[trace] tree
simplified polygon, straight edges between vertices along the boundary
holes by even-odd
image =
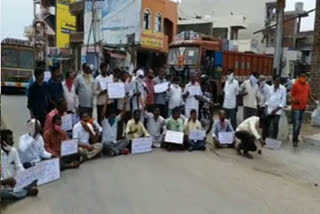
[[[320,98],[320,83],[319,85],[320,77],[320,0],[316,0],[316,13],[315,22],[314,35],[314,39],[312,59],[311,79],[311,83],[312,93],[315,98],[319,100]]]

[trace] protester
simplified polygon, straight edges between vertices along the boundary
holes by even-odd
[[[126,133],[126,138],[127,140],[131,140],[143,137],[148,137],[150,136],[143,124],[140,120],[141,118],[141,114],[139,110],[135,110],[133,114],[133,119],[130,120],[127,125],[125,135]]]
[[[258,116],[265,116],[265,106],[266,100],[269,95],[270,91],[270,86],[266,83],[266,79],[265,76],[261,75],[259,77],[258,87],[259,85],[260,98],[259,103]]]
[[[237,96],[239,92],[239,85],[238,81],[234,78],[234,71],[231,69],[230,68],[227,72],[227,79],[225,83],[224,92],[224,98],[223,107],[225,111],[226,117],[230,119],[233,129],[236,129],[237,123]]]
[[[133,85],[131,75],[130,77],[129,73],[123,72],[121,76],[121,80],[125,85],[125,90],[126,96],[128,99],[125,109],[126,113],[125,114],[125,118],[123,122],[127,122],[131,117],[132,116],[131,109],[130,101],[133,94]],[[124,99],[117,99],[117,108],[118,112],[121,112],[123,110],[124,106]],[[109,105],[108,109],[112,108]]]
[[[257,83],[258,73],[252,73],[254,74],[250,75],[250,78],[242,83],[240,87],[240,95],[244,96],[243,97],[243,103],[244,109],[243,114],[244,120],[248,118],[253,116],[257,116],[257,112],[258,104],[257,100],[261,97],[259,97],[259,92]]]
[[[102,144],[98,142],[99,138],[98,134],[94,131],[94,127],[93,126],[90,122],[90,116],[88,112],[84,111],[80,112],[80,120],[73,128],[73,139],[78,139],[79,141],[79,152],[81,156],[82,160],[81,161],[87,160],[91,160],[92,159],[100,154],[103,148]]]
[[[192,109],[190,113],[190,117],[184,128],[184,130],[186,141],[186,145],[188,149],[188,151],[192,152],[194,150],[204,150],[206,149],[206,145],[205,138],[202,140],[193,140],[189,139],[190,134],[194,131],[198,130],[202,130],[202,126],[200,122],[197,118],[197,114],[196,110]]]
[[[264,126],[264,131],[263,138],[269,137],[273,139],[277,139],[279,127],[279,123],[280,117],[282,113],[282,109],[286,106],[287,97],[286,88],[281,85],[280,84],[280,76],[278,76],[274,78],[274,83],[270,88],[270,90],[268,96],[267,96],[265,105],[267,117],[265,121],[266,123]]]
[[[16,185],[16,180],[14,179],[16,175],[24,170],[21,162],[19,158],[17,150],[13,146],[14,143],[13,138],[13,132],[10,130],[1,130],[1,200],[19,200],[24,198],[28,196],[38,196],[38,189],[34,186],[36,186],[36,180],[29,185],[18,191],[13,191],[13,189]]]
[[[155,106],[152,113],[145,112],[146,116],[145,117],[147,121],[147,129],[152,138],[152,143],[153,147],[158,148],[160,148],[163,140],[165,128],[165,119],[161,116],[160,115],[160,107],[156,106]]]
[[[105,118],[102,122],[103,133],[102,138],[103,147],[104,152],[109,154],[111,156],[116,156],[122,154],[128,154],[128,150],[125,148],[129,145],[129,141],[124,139],[119,139],[117,136],[118,132],[119,122],[124,120],[125,115],[126,111],[126,107],[128,100],[128,98],[124,98],[124,103],[122,111],[119,115],[116,115],[115,108],[111,109],[109,109],[109,107],[108,103],[109,99],[107,95],[107,97],[103,108],[101,112],[101,117]]]
[[[56,106],[56,108],[54,109],[47,115],[45,124],[44,128],[44,132],[50,128],[51,128],[52,124],[52,118],[57,115],[61,117],[65,116],[67,113],[67,104],[66,100],[62,98],[63,99],[58,100]]]
[[[83,74],[78,76],[75,81],[75,86],[76,92],[79,97],[79,112],[86,112],[91,116],[92,116],[93,110],[93,90],[94,84],[93,80],[92,71],[87,63],[82,64]]]
[[[314,99],[311,93],[310,85],[307,81],[306,77],[306,73],[302,72],[300,75],[299,80],[296,81],[293,86],[291,90],[292,110],[293,133],[293,139],[292,137],[293,146],[296,147],[298,146],[300,131],[303,120],[304,113],[307,107],[309,99],[317,104],[320,102]]]
[[[241,151],[243,151],[243,155],[249,159],[253,159],[253,156],[248,152],[251,151],[253,152],[258,150],[258,154],[262,154],[261,146],[265,144],[259,133],[262,128],[263,130],[264,121],[263,117],[262,117],[253,116],[243,121],[238,127],[235,134],[236,138],[236,148],[237,152],[241,155]],[[256,143],[256,141],[258,141],[261,143]]]
[[[41,126],[40,122],[35,119],[32,119],[28,121],[26,125],[26,129],[27,133],[23,135],[19,138],[18,149],[20,159],[21,157],[21,161],[23,164],[24,168],[29,168],[33,166],[37,163],[44,159],[49,159],[55,157],[54,155],[46,151],[45,147],[44,146],[44,141],[40,133],[41,131]]]
[[[62,83],[61,81],[62,73],[60,69],[60,65],[58,63],[50,68],[51,72],[51,77],[46,85],[48,91],[49,99],[49,103],[48,112],[49,112],[55,108],[57,104],[57,101],[64,98],[64,93]]]
[[[64,82],[63,80],[62,86],[63,84],[64,97],[67,103],[67,111],[70,113],[76,114],[78,111],[79,99],[76,93],[75,88],[74,79],[75,81],[76,73],[72,71],[66,73],[66,78]]]
[[[60,158],[60,166],[61,170],[78,168],[80,165],[79,159],[80,161],[80,159],[78,154],[66,156],[67,157],[62,157],[61,154],[61,146],[63,142],[69,139],[66,132],[61,128],[62,123],[61,118],[59,115],[55,115],[51,120],[52,124],[48,130],[44,133],[45,149],[49,152],[55,156]]]
[[[195,109],[198,114],[199,110],[199,101],[197,100],[195,95],[191,95],[189,90],[190,90],[191,86],[192,87],[198,86],[199,88],[199,92],[198,96],[202,96],[202,93],[200,85],[197,81],[197,76],[195,75],[193,75],[191,81],[186,85],[184,95],[183,95],[185,98],[186,99],[185,104],[185,113],[184,113],[187,118],[189,118],[191,110]]]
[[[31,115],[31,118],[34,118],[40,121],[41,125],[44,126],[45,124],[46,116],[48,108],[48,95],[47,90],[44,83],[43,84],[44,74],[43,70],[39,69],[35,69],[34,76],[35,76],[35,80],[32,84],[29,89],[28,98],[28,102],[27,106],[30,111]]]
[[[147,90],[145,82],[143,81],[144,79],[144,71],[140,69],[139,69],[136,74],[136,77],[134,81],[133,82],[133,89],[132,106],[132,110],[139,110],[143,111],[144,110],[146,106],[146,102]]]
[[[167,93],[165,92],[161,93],[156,93],[155,96],[155,103],[160,109],[161,115],[163,118],[167,118],[168,114],[168,108],[167,97]],[[165,79],[166,72],[164,68],[161,68],[160,70],[159,77],[158,75],[155,79],[154,77],[154,84],[156,85],[168,82],[166,78]]]
[[[100,68],[100,73],[95,80],[94,85],[94,93],[96,97],[97,95],[97,114],[98,122],[101,126],[101,123],[104,117],[101,117],[101,115],[102,109],[105,103],[107,92],[107,84],[111,82],[113,82],[113,75],[109,73],[108,69],[108,65],[104,63],[101,63]],[[113,103],[113,100],[109,100],[110,102],[109,104]],[[103,84],[104,86],[100,85]],[[101,88],[104,87],[103,89]]]
[[[213,140],[214,143],[217,148],[222,148],[226,146],[224,145],[222,145],[219,140],[219,133],[224,132],[229,132],[234,133],[234,130],[230,120],[226,119],[226,114],[225,110],[220,110],[219,113],[219,119],[215,120],[213,126],[212,130]],[[228,147],[230,148],[234,147],[234,142],[233,144],[229,144]]]
[[[155,84],[153,79],[154,77],[154,73],[152,69],[149,69],[147,75],[146,79],[145,77],[145,82],[147,90],[146,101],[146,108],[149,112],[153,110],[152,109],[154,105],[155,100],[154,90],[154,86]]]
[[[174,77],[172,81],[172,85],[169,85],[168,93],[169,101],[168,107],[169,109],[168,116],[171,116],[172,114],[173,109],[174,109],[183,105],[182,94],[182,89],[179,84],[180,81],[178,77]]]
[[[166,130],[168,131],[172,131],[179,132],[183,133],[184,129],[184,122],[182,118],[181,120],[181,114],[180,107],[177,107],[172,110],[172,117],[167,120],[166,125]],[[170,151],[176,148],[182,148],[182,147],[176,144],[170,142],[166,142],[168,151]]]

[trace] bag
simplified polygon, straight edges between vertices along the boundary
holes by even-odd
[[[311,124],[312,126],[316,126],[320,127],[320,105],[318,105],[316,109],[313,111],[312,115]]]

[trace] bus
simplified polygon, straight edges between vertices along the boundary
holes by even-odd
[[[34,48],[28,41],[15,39],[4,39],[1,43],[1,88],[20,88],[24,89],[27,88],[29,80],[33,78],[34,62]]]

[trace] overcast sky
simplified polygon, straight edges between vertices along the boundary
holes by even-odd
[[[33,19],[33,0],[0,0],[1,8],[0,38],[1,40],[8,37],[15,38],[19,38],[23,39],[24,27],[30,25]],[[304,18],[303,23],[302,30],[309,30],[313,29],[314,23],[314,13],[312,13],[309,18]],[[315,0],[298,0],[303,2],[304,2],[304,9],[309,10],[315,7]],[[297,0],[287,0],[287,10],[294,10],[294,4]],[[256,1],[258,0],[251,0]],[[176,1],[182,1],[178,0]]]

